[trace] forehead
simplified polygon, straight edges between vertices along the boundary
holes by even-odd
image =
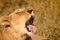
[[[14,12],[18,11],[16,12],[28,12],[26,11],[33,9],[31,8],[20,8],[22,9],[18,9]]]
[[[28,13],[27,10],[33,9],[31,8],[21,8],[19,9],[18,9],[11,13],[10,15],[12,15],[20,13],[21,14],[19,15]]]

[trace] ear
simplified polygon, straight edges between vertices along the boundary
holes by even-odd
[[[6,16],[4,16],[0,18],[0,26],[5,28],[10,27],[11,23],[9,22],[11,22],[10,17]]]

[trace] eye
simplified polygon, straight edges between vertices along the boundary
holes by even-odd
[[[6,25],[5,27],[8,28],[6,27],[10,27],[10,25]]]
[[[3,20],[4,22],[8,22],[8,20]]]
[[[26,11],[31,14],[31,13],[33,10],[31,8],[30,10]]]

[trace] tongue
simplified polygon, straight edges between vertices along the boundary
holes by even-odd
[[[36,27],[33,25],[28,25],[27,27],[29,30],[30,31],[33,33],[36,33]]]

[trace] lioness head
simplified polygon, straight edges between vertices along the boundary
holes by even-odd
[[[32,9],[30,8],[26,8],[22,9],[18,9],[12,13],[10,15],[12,19],[12,21],[11,21],[14,27],[17,31],[19,31],[20,34],[25,34],[25,33],[29,35],[30,35],[36,32],[36,29],[33,23],[34,19],[34,14]]]
[[[9,18],[9,20],[6,20],[3,18],[5,20],[5,23],[7,23],[8,22],[8,24],[6,24],[6,28],[9,27],[8,30],[11,30],[11,31],[14,30],[14,32],[12,32],[12,34],[16,32],[18,35],[20,35],[20,36],[24,36],[24,35],[30,36],[36,32],[36,27],[34,26],[33,21],[34,21],[34,13],[33,13],[33,10],[31,8],[23,8],[23,9],[18,9],[14,11],[13,13],[10,14],[10,15],[8,15],[8,18],[6,17],[4,17],[8,19]],[[11,24],[9,25],[9,24]],[[10,20],[10,21],[9,21]],[[11,26],[10,26],[11,25]]]

